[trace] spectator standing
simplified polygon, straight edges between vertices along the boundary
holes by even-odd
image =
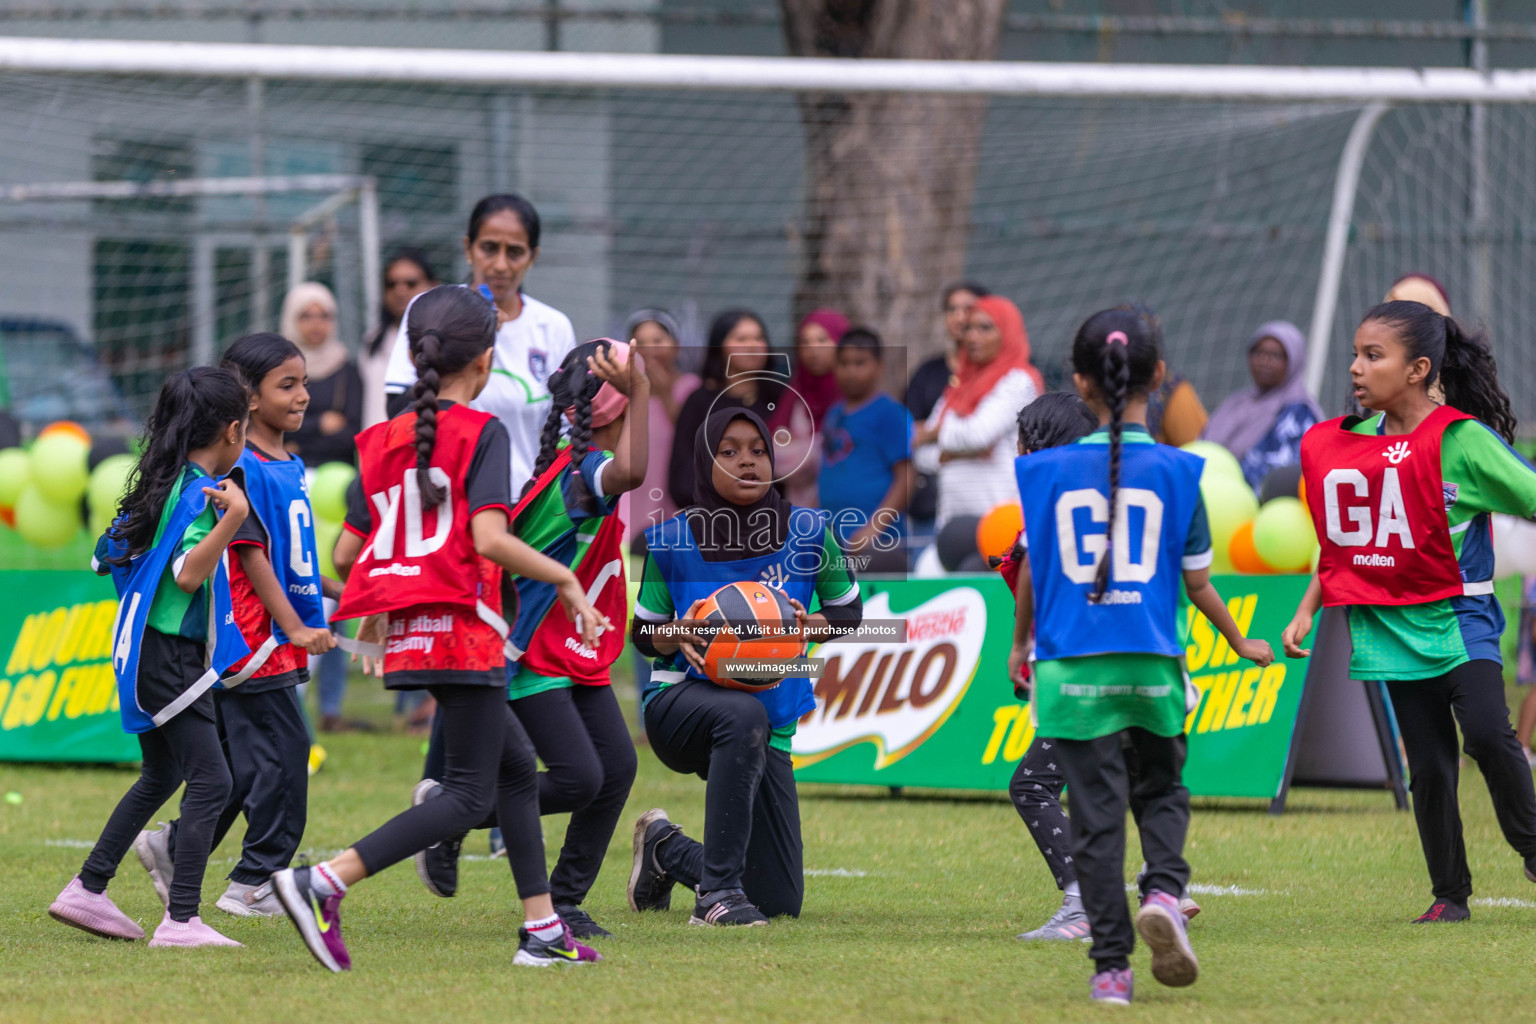
[[[792,470],[786,478],[787,496],[793,504],[809,507],[819,506],[816,483],[820,456],[819,438],[825,416],[840,396],[837,374],[837,345],[851,325],[844,315],[832,309],[816,309],[801,319],[796,332],[795,364],[784,396],[767,422],[775,437],[776,457],[783,466]],[[787,430],[790,440],[784,445],[777,444],[780,429]]]
[[[990,294],[987,288],[973,281],[959,281],[944,288],[941,302],[946,336],[942,353],[923,362],[911,374],[905,396],[905,403],[915,423],[925,423],[948,387],[954,383],[966,323],[977,300]],[[908,516],[915,529],[925,533],[932,527],[937,508],[937,481],[936,474],[918,471],[914,477],[912,497],[908,507]]]
[[[355,463],[356,452],[354,438],[362,427],[363,387],[360,373],[337,334],[337,304],[331,290],[318,282],[305,282],[292,289],[285,297],[281,313],[280,332],[300,348],[305,358],[311,400],[302,426],[287,437],[287,449],[301,456],[309,467],[315,467],[328,462]]]
[[[783,387],[769,375],[769,338],[761,317],[748,309],[732,309],[718,315],[711,324],[702,374],[702,385],[685,400],[678,416],[668,472],[668,494],[675,506],[684,508],[694,503],[695,465],[693,450],[695,440],[712,407],[740,406],[767,420]],[[783,464],[775,450],[775,471],[787,471],[790,467]]]
[[[358,364],[363,383],[363,428],[369,427],[387,418],[385,381],[394,340],[405,312],[413,298],[439,283],[429,260],[422,250],[412,247],[404,247],[395,251],[385,265],[382,284],[382,308],[379,324],[365,335],[358,357]]]
[[[1038,370],[1030,364],[1030,350],[1023,318],[1016,305],[999,295],[979,298],[968,319],[955,379],[913,440],[917,468],[937,473],[938,493],[936,528],[940,529],[953,517],[964,514],[984,515],[993,508],[1016,500],[1017,490],[1013,475],[1013,461],[1016,456],[1016,421],[1019,411],[1041,393],[1042,381]]]
[[[678,416],[688,397],[700,387],[701,379],[697,374],[682,371],[679,366],[680,330],[674,318],[664,310],[649,308],[635,311],[626,320],[624,335],[643,355],[647,374],[652,384],[648,413],[648,456],[646,477],[640,487],[623,495],[620,512],[632,545],[646,528],[672,518],[680,510],[667,493],[667,479]]]
[[[1262,324],[1248,341],[1248,362],[1253,385],[1228,396],[1211,417],[1203,436],[1224,446],[1239,460],[1246,481],[1257,491],[1267,473],[1278,467],[1299,464],[1302,434],[1324,418],[1321,409],[1305,388],[1306,341],[1299,328],[1290,322],[1278,320]]]

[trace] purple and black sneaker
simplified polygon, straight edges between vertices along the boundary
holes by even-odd
[[[1199,972],[1198,961],[1187,937],[1187,922],[1180,909],[1178,898],[1162,891],[1149,891],[1135,920],[1137,930],[1152,952],[1151,970],[1156,981],[1171,987],[1182,987],[1195,983]]]
[[[342,936],[339,908],[342,896],[319,897],[312,887],[310,867],[282,869],[272,875],[273,886],[288,915],[310,952],[321,965],[333,972],[350,971],[351,961]]]
[[[539,939],[525,927],[519,927],[519,945],[514,957],[514,965],[543,967],[559,964],[581,965],[601,961],[602,957],[597,951],[577,940],[568,924],[561,920],[561,933],[557,938],[548,941]]]
[[[1116,970],[1112,969],[1098,972],[1093,977],[1091,983],[1090,998],[1093,1002],[1105,1005],[1130,1005],[1133,994],[1133,971],[1129,968]]]

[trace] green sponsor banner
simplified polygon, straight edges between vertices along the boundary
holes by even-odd
[[[0,761],[120,762],[138,760],[140,753],[136,739],[121,729],[117,690],[111,662],[111,638],[117,603],[110,581],[93,573],[74,571],[0,571],[0,707]]]
[[[866,620],[905,619],[908,632],[904,643],[849,638],[820,646],[813,655],[826,660],[824,676],[815,683],[819,706],[800,721],[793,747],[797,778],[804,782],[1004,790],[1035,734],[1027,705],[1016,700],[1006,671],[1014,612],[1013,598],[999,577],[991,575],[927,580],[861,582]],[[1204,617],[1188,607],[1186,665],[1202,699],[1185,724],[1190,740],[1184,782],[1195,795],[1274,798],[1281,788],[1306,676],[1307,663],[1279,660],[1265,670],[1239,660]],[[1268,640],[1279,653],[1281,635],[1308,583],[1305,576],[1219,576],[1212,579],[1247,635]]]

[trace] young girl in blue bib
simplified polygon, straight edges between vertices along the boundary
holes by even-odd
[[[322,598],[340,596],[340,582],[321,578],[304,462],[286,451],[284,438],[302,423],[309,403],[305,358],[296,345],[277,333],[258,333],[237,339],[225,353],[222,365],[239,375],[252,393],[245,448],[237,465],[252,510],[232,539],[230,565],[233,612],[252,655],[232,665],[213,692],[217,721],[234,785],[213,837],[216,849],[242,812],[248,821],[240,858],[229,874],[230,884],[215,906],[235,916],[275,916],[284,913],[269,881],[271,874],[289,865],[298,850],[307,819],[309,731],[296,686],[309,678],[308,657],[332,650],[336,641],[325,619]],[[134,848],[161,893],[172,880],[178,821],[164,829],[140,834]]]
[[[672,770],[706,779],[703,842],[688,837],[657,808],[641,816],[634,829],[634,862],[627,894],[633,910],[668,909],[672,886],[679,881],[696,892],[692,923],[704,925],[763,925],[774,915],[799,915],[803,896],[802,844],[790,745],[797,720],[815,706],[809,679],[788,679],[760,694],[725,688],[708,681],[696,647],[657,629],[730,582],[757,581],[779,588],[791,601],[810,642],[859,625],[863,613],[859,591],[822,511],[793,506],[776,492],[770,433],[757,415],[738,406],[713,411],[697,431],[694,452],[694,504],[677,516],[646,531],[647,557],[631,635],[640,653],[656,659],[644,706],[646,731],[657,757]],[[821,604],[817,614],[805,613],[813,598]]]
[[[92,568],[112,576],[120,606],[113,629],[113,663],[124,730],[138,735],[142,756],[141,776],[120,801],[80,871],[48,909],[54,919],[104,937],[135,941],[145,934],[104,892],[137,835],[184,781],[180,836],[163,917],[150,946],[240,946],[200,921],[198,911],[203,877],[217,822],[231,792],[231,778],[220,744],[211,689],[225,669],[250,653],[234,622],[223,554],[250,510],[236,479],[222,479],[235,467],[243,449],[249,399],[244,383],[227,369],[196,368],[172,374],[162,387],[146,427],[142,453],[113,524],[98,542]]]
[[[1199,485],[1203,460],[1153,441],[1146,428],[1147,401],[1166,373],[1155,334],[1142,317],[1127,309],[1095,313],[1078,330],[1071,353],[1075,385],[1102,428],[1072,444],[1036,452],[1016,461],[1029,559],[1020,566],[1010,678],[1016,678],[1033,650],[1036,734],[1054,744],[1071,798],[1072,852],[1093,941],[1092,1000],[1114,1004],[1132,1000],[1130,956],[1138,930],[1153,952],[1152,975],[1165,985],[1193,984],[1199,970],[1178,904],[1190,873],[1182,852],[1189,819],[1188,793],[1180,779],[1185,756],[1184,720],[1192,705],[1178,629],[1180,588],[1240,655],[1264,666],[1274,659],[1267,642],[1245,639],[1209,579],[1211,541]],[[1132,785],[1143,810],[1137,823],[1147,867],[1141,879],[1143,902],[1133,927],[1124,890],[1125,815]],[[1126,763],[1135,758],[1134,783]]]

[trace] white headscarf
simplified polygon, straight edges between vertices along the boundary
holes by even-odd
[[[337,304],[333,294],[326,286],[317,282],[304,282],[291,289],[284,298],[280,319],[280,333],[298,346],[304,354],[308,374],[311,380],[323,380],[335,374],[348,361],[349,354],[337,335]],[[299,317],[308,308],[317,305],[331,314],[330,330],[325,340],[315,347],[306,344],[299,329]]]

